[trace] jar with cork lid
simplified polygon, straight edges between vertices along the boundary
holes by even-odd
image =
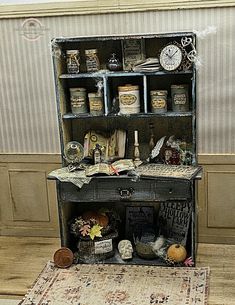
[[[126,85],[118,87],[119,105],[121,115],[122,114],[132,114],[139,113],[140,111],[140,103],[139,86],[137,85],[126,84]]]
[[[151,112],[156,113],[163,113],[167,112],[167,91],[165,90],[152,90],[151,92],[150,90],[151,104]]]

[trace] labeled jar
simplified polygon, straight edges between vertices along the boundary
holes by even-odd
[[[103,100],[103,96],[101,94],[95,93],[88,93],[89,105],[90,110],[90,114],[95,116],[102,115],[103,115],[104,111]]]
[[[167,91],[165,90],[152,90],[151,92],[150,90],[151,104],[151,112],[156,113],[163,113],[167,112]]]
[[[79,72],[80,62],[79,51],[80,50],[67,50],[66,53],[67,72],[67,73],[72,74],[80,73]]]
[[[127,85],[118,87],[119,105],[121,115],[122,114],[132,114],[139,113],[140,111],[140,100],[139,91],[139,87],[140,86],[127,84]]]
[[[188,89],[188,85],[186,84],[183,84],[179,85],[172,85],[171,88],[172,109],[172,111],[179,112],[185,112],[189,111],[189,100]]]
[[[87,72],[94,72],[99,70],[100,68],[100,63],[99,61],[97,49],[88,49],[90,50],[85,50],[86,64]]]
[[[86,94],[86,89],[84,88],[71,88],[69,89],[70,93],[70,97],[71,109],[73,114],[78,114],[87,113],[88,111],[87,107]]]

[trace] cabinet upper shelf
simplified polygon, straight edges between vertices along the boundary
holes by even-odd
[[[137,76],[144,76],[144,75],[148,76],[152,76],[171,75],[192,74],[193,72],[192,70],[182,71],[167,72],[163,71],[151,72],[130,72],[128,71],[114,72],[106,70],[102,70],[104,71],[101,71],[90,73],[67,74],[62,74],[58,77],[61,79],[69,79],[84,78],[88,78],[101,77],[99,78],[106,77],[118,77]]]
[[[167,111],[169,112],[159,114],[153,113],[142,113],[125,115],[121,114],[110,114],[98,116],[94,116],[88,113],[84,114],[79,114],[67,113],[63,115],[63,119],[78,119],[98,118],[107,117],[111,118],[126,117],[129,119],[133,118],[134,119],[138,118],[157,117],[188,117],[193,116],[194,112],[191,111],[187,112],[183,112],[179,113],[171,111]]]

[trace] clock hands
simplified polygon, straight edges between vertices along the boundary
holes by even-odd
[[[170,59],[171,58],[180,50],[178,48],[171,56],[169,54]]]
[[[166,56],[171,59],[173,58],[175,54],[180,50],[178,48],[173,54],[169,54],[171,53],[171,48],[168,52],[167,54],[166,52]]]

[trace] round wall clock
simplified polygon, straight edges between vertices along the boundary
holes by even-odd
[[[169,44],[161,49],[159,58],[160,64],[164,70],[169,71],[173,71],[180,67],[181,64],[183,60],[183,53],[181,48],[175,44],[171,43],[173,44]]]

